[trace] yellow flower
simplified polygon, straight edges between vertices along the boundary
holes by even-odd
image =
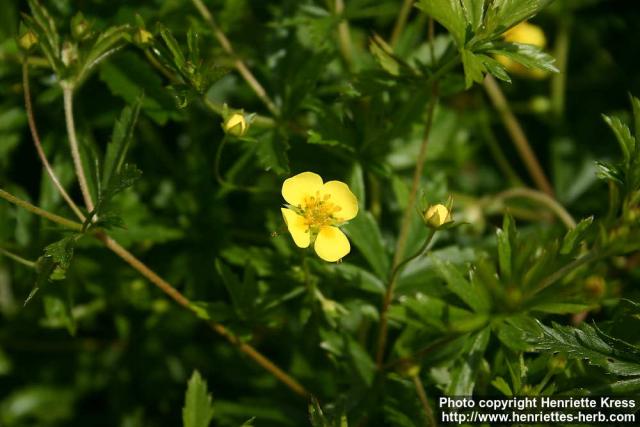
[[[18,42],[19,46],[23,49],[27,50],[31,49],[32,46],[38,42],[38,38],[37,37],[32,31],[29,30],[19,37]]]
[[[452,222],[451,214],[450,210],[445,206],[441,204],[437,204],[429,207],[424,214],[424,218],[426,222],[430,227],[437,228],[443,225],[448,222]]]
[[[542,29],[536,25],[527,22],[523,22],[508,30],[504,35],[504,40],[508,42],[533,45],[542,49],[546,46],[546,38]],[[537,69],[528,68],[505,56],[500,55],[495,58],[510,72],[521,76],[539,79],[546,76],[547,72]]]
[[[338,261],[350,252],[350,244],[346,236],[338,227],[342,224],[354,218],[358,212],[358,200],[345,183],[338,181],[329,181],[325,183],[319,175],[311,172],[304,172],[285,180],[282,186],[282,196],[288,204],[286,208],[280,209],[289,231],[296,245],[301,248],[308,248],[313,241],[315,251],[319,257],[326,261],[333,262]]]
[[[234,113],[225,121],[224,126],[224,131],[228,134],[236,136],[243,136],[246,132],[248,128],[247,122],[243,114],[239,113]]]

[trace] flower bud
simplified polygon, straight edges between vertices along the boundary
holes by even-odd
[[[91,36],[91,26],[89,22],[84,17],[82,13],[78,13],[72,18],[71,23],[71,29],[72,35],[75,39],[80,41],[85,40]]]
[[[430,227],[434,228],[438,228],[447,223],[452,221],[451,214],[450,210],[444,205],[440,204],[436,204],[429,207],[423,216],[426,224]]]
[[[134,42],[139,45],[146,45],[150,43],[153,38],[153,36],[150,32],[143,28],[139,28],[135,33],[133,37]]]
[[[243,114],[239,113],[235,113],[228,117],[223,126],[225,133],[235,136],[240,137],[244,135],[248,129],[248,125],[246,120]]]
[[[18,38],[18,43],[21,48],[25,50],[30,50],[38,41],[37,35],[30,30],[28,30]]]

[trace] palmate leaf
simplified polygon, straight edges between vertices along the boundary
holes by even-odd
[[[526,339],[532,346],[534,350],[565,354],[569,357],[577,359],[585,359],[591,364],[602,368],[609,373],[622,376],[640,376],[640,348],[619,339],[609,336],[596,327],[585,324],[578,328],[553,324],[551,328],[536,321],[536,330],[526,330]]]
[[[183,427],[207,427],[210,425],[214,412],[211,395],[208,392],[207,384],[196,369],[193,373],[188,383],[188,387],[185,396],[185,405],[182,412],[183,423]]]

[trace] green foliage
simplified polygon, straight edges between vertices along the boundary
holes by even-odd
[[[640,88],[632,41],[640,37],[635,14],[614,10],[599,1],[419,0],[404,19],[399,13],[402,0],[298,1],[204,1],[52,2],[8,0],[0,16],[0,425],[9,427],[110,425],[126,427],[185,426],[428,426],[439,396],[529,396],[636,395],[640,390],[640,317],[638,284],[640,237],[640,99],[624,95]],[[283,180],[306,170],[346,184],[358,201],[358,215],[340,224],[341,194],[322,199],[315,211],[302,201],[303,224],[314,223],[307,249],[298,247],[281,215]],[[317,233],[326,225],[338,226],[349,241],[349,253],[331,264],[316,256]],[[545,49],[507,41],[506,32],[530,19],[553,45]],[[248,121],[241,135],[226,135],[223,124],[236,111]],[[426,210],[441,203],[453,214],[442,224],[429,223]],[[497,78],[506,106],[480,84],[488,74]],[[76,167],[83,169],[93,203],[85,202]],[[537,191],[538,173],[546,176],[554,191]],[[27,64],[30,95],[22,84],[22,65]],[[69,154],[77,148],[81,158],[77,165]],[[531,80],[525,70],[543,70]]]
[[[182,411],[183,427],[209,427],[214,414],[214,410],[211,396],[208,392],[207,384],[202,378],[198,371],[194,371],[189,381],[185,397],[185,403]]]

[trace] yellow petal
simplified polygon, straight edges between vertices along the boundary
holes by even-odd
[[[318,256],[325,261],[334,262],[340,260],[350,252],[350,244],[345,234],[336,227],[330,226],[325,226],[321,228],[315,241],[314,248]]]
[[[356,197],[345,183],[338,181],[329,181],[322,186],[321,192],[331,196],[328,201],[338,206],[341,209],[335,213],[335,217],[342,221],[347,221],[354,218],[358,212],[358,201]]]
[[[542,48],[544,48],[546,44],[546,38],[542,29],[536,25],[526,22],[522,22],[509,30],[504,35],[505,41],[518,43],[529,44]]]
[[[322,188],[323,182],[322,178],[317,174],[310,172],[304,172],[284,180],[282,187],[282,195],[286,202],[294,206],[301,206],[305,196],[310,195],[314,196],[316,192]]]
[[[281,208],[282,214],[288,229],[296,245],[301,248],[305,248],[309,246],[310,242],[310,235],[309,228],[306,224],[303,217],[299,215],[291,209]]]

